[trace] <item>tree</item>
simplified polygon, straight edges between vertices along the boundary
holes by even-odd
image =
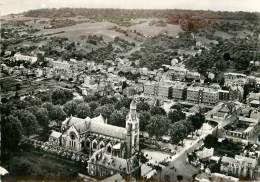
[[[86,103],[82,103],[78,105],[76,112],[76,116],[83,119],[87,117],[91,117],[92,115],[90,111],[90,108],[88,104]]]
[[[119,110],[120,108],[124,107],[129,109],[131,101],[132,101],[132,99],[127,97],[124,97],[116,103],[115,108]]]
[[[146,102],[141,102],[137,103],[137,109],[138,113],[140,111],[149,111],[150,109],[150,107],[148,103]]]
[[[39,124],[39,125],[43,127],[44,131],[48,131],[49,125],[49,120],[48,111],[47,109],[42,107],[43,108],[38,108],[38,109],[35,114],[37,120]]]
[[[61,105],[65,104],[65,103],[73,98],[73,95],[71,91],[62,89],[57,89],[53,91],[51,96],[53,104],[58,105],[58,104]]]
[[[151,111],[151,115],[166,115],[166,113],[164,109],[158,106],[152,106],[151,109],[150,113]]]
[[[66,119],[66,114],[61,107],[62,106],[56,105],[52,107],[54,108],[53,109],[49,111],[49,116],[51,120],[56,121],[56,122],[58,125],[59,126],[62,124],[60,123]]]
[[[192,124],[196,130],[201,128],[203,124],[205,121],[205,116],[200,112],[198,113],[194,114],[196,115],[192,115],[187,119],[190,120]]]
[[[42,107],[46,108],[50,114],[50,111],[54,109],[54,105],[50,102],[45,102],[47,103],[42,104]]]
[[[141,111],[139,114],[139,127],[141,131],[147,131],[147,125],[148,125],[151,118],[151,116],[150,112],[146,111]]]
[[[97,101],[98,100],[98,96],[94,95],[93,96],[91,95],[86,95],[88,96],[84,96],[84,101],[86,102]]]
[[[187,136],[188,132],[188,128],[184,125],[183,121],[179,121],[175,123],[174,123],[171,128],[170,133],[171,137],[171,141],[174,143],[177,143],[181,141]]]
[[[174,111],[170,111],[168,114],[168,118],[172,121],[170,122],[174,123],[181,120],[185,119],[186,116],[185,113],[184,113],[180,110],[172,110]]]
[[[117,103],[117,99],[113,97],[109,97],[105,96],[106,97],[102,97],[99,102],[100,102],[101,105],[110,104],[114,104],[116,101]]]
[[[160,115],[154,115],[156,116],[152,116],[150,122],[147,126],[147,130],[150,136],[155,136],[157,138],[165,134],[167,134],[169,123],[169,119],[167,117]]]
[[[94,110],[99,106],[99,103],[95,101],[93,101],[89,103],[90,110],[93,115]]]
[[[68,102],[64,105],[63,109],[64,111],[67,115],[68,116],[72,115],[73,116],[77,115],[76,114],[78,103],[73,100]]]
[[[24,100],[17,99],[19,100],[15,100],[15,103],[13,103],[16,107],[18,109],[25,109],[30,106],[30,103]]]
[[[109,104],[101,106],[100,106],[95,109],[94,112],[94,116],[99,116],[100,114],[106,119],[108,119],[114,110],[114,109],[113,105]]]
[[[29,102],[31,106],[37,105],[38,106],[42,104],[41,100],[40,99],[36,97],[28,96],[29,97],[25,97],[24,101],[25,101]]]
[[[48,91],[49,92],[44,92],[39,94],[38,97],[40,98],[42,102],[52,102],[51,95],[52,94]]]
[[[26,110],[17,110],[13,112],[14,116],[17,116],[20,121],[21,121],[23,129],[24,134],[28,136],[29,136],[34,133],[36,132],[38,123],[37,122],[36,118],[30,111]]]
[[[205,138],[204,143],[206,148],[211,148],[214,147],[212,148],[216,147],[216,146],[218,142],[218,138],[213,135],[209,135]]]
[[[22,125],[19,119],[13,115],[5,116],[2,115],[1,118],[2,122],[1,123],[1,142],[2,158],[3,160],[7,159],[10,155],[10,154],[15,152],[19,149],[18,145],[22,137]]]
[[[110,115],[109,122],[110,124],[121,127],[125,127],[126,120],[126,116],[128,112],[128,108],[127,110],[125,107],[121,108],[120,110],[116,110]]]

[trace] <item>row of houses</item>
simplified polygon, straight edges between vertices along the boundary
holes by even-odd
[[[243,89],[240,87],[232,87],[231,86],[229,90],[223,90],[219,88],[221,87],[208,87],[192,84],[194,85],[189,86],[184,82],[174,81],[173,83],[172,81],[158,82],[153,81],[153,82],[152,82],[147,81],[143,82],[143,92],[145,96],[153,97],[157,97],[165,99],[185,100],[191,103],[196,103],[194,104],[203,103],[209,105],[214,105],[223,100],[241,100],[243,95]]]

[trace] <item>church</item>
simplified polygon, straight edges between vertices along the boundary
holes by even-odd
[[[60,145],[65,148],[84,153],[89,154],[88,169],[89,175],[100,177],[107,177],[119,173],[123,175],[133,175],[137,173],[140,168],[139,161],[137,157],[137,154],[139,150],[139,118],[136,109],[136,102],[134,99],[130,105],[130,110],[126,118],[126,124],[125,128],[107,124],[106,120],[100,115],[94,118],[88,118],[83,119],[71,116],[62,122],[61,133],[53,132],[49,138],[49,142],[55,145]]]

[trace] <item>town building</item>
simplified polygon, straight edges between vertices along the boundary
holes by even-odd
[[[187,88],[187,99],[185,99],[189,102],[194,103],[202,103],[203,95],[203,87],[195,86],[191,86]]]
[[[229,90],[229,100],[236,101],[242,101],[243,97],[244,90],[242,86],[236,85],[232,84],[234,85],[230,85]]]
[[[173,67],[169,67],[169,71],[168,72],[172,75],[172,79],[175,80],[184,80],[188,71],[186,68],[184,68],[175,66]]]
[[[70,77],[72,72],[71,68],[71,64],[69,62],[65,61],[54,61],[50,64],[52,64],[53,70],[53,75],[54,77],[67,80],[68,78],[69,77]]]
[[[258,131],[259,127],[259,120],[257,119],[240,116],[236,119],[236,120],[224,127],[223,136],[224,137],[235,142],[239,142],[247,144],[252,137],[254,137]]]
[[[229,99],[229,91],[227,90],[218,90],[219,94],[219,100],[222,101],[228,101]]]
[[[203,91],[202,102],[209,105],[214,105],[218,103],[219,101],[219,91],[215,89],[211,88],[204,88]]]
[[[158,87],[157,91],[158,89],[158,97],[165,99],[169,98],[170,96],[171,89],[171,85],[167,83],[163,82],[159,82]]]
[[[230,73],[224,73],[225,86],[236,85],[241,86],[243,87],[247,81],[247,75],[243,74],[236,73],[232,73],[228,72]]]
[[[220,171],[225,174],[231,175],[237,177],[246,177],[251,179],[254,178],[254,173],[257,166],[257,159],[255,159],[239,155],[235,155],[235,157],[234,158],[223,156],[221,162],[220,167]]]
[[[22,55],[21,53],[16,53],[14,56],[15,61],[24,61],[29,63],[32,64],[36,63],[38,58],[35,56]]]
[[[152,97],[157,96],[158,92],[158,83],[156,82],[150,82],[146,81],[148,82],[144,82],[144,94],[145,96],[149,96]]]
[[[186,98],[187,90],[187,86],[185,82],[174,82],[173,86],[172,84],[171,98],[177,100],[182,100]]]
[[[186,75],[186,78],[192,80],[200,80],[200,73],[196,72],[188,71]]]
[[[217,105],[211,110],[207,113],[205,117],[206,119],[209,123],[217,123],[220,129],[229,124],[233,122],[237,119],[237,117],[241,112],[241,104],[237,102],[222,102]]]

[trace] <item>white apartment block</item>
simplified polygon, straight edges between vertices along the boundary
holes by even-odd
[[[30,64],[32,64],[38,61],[36,60],[39,59],[35,56],[31,56],[23,55],[19,53],[16,53],[14,56],[15,60],[18,61],[23,61],[30,62]]]
[[[229,86],[234,85],[244,86],[247,81],[247,75],[238,73],[234,73],[228,72],[230,73],[224,73],[225,86]]]

